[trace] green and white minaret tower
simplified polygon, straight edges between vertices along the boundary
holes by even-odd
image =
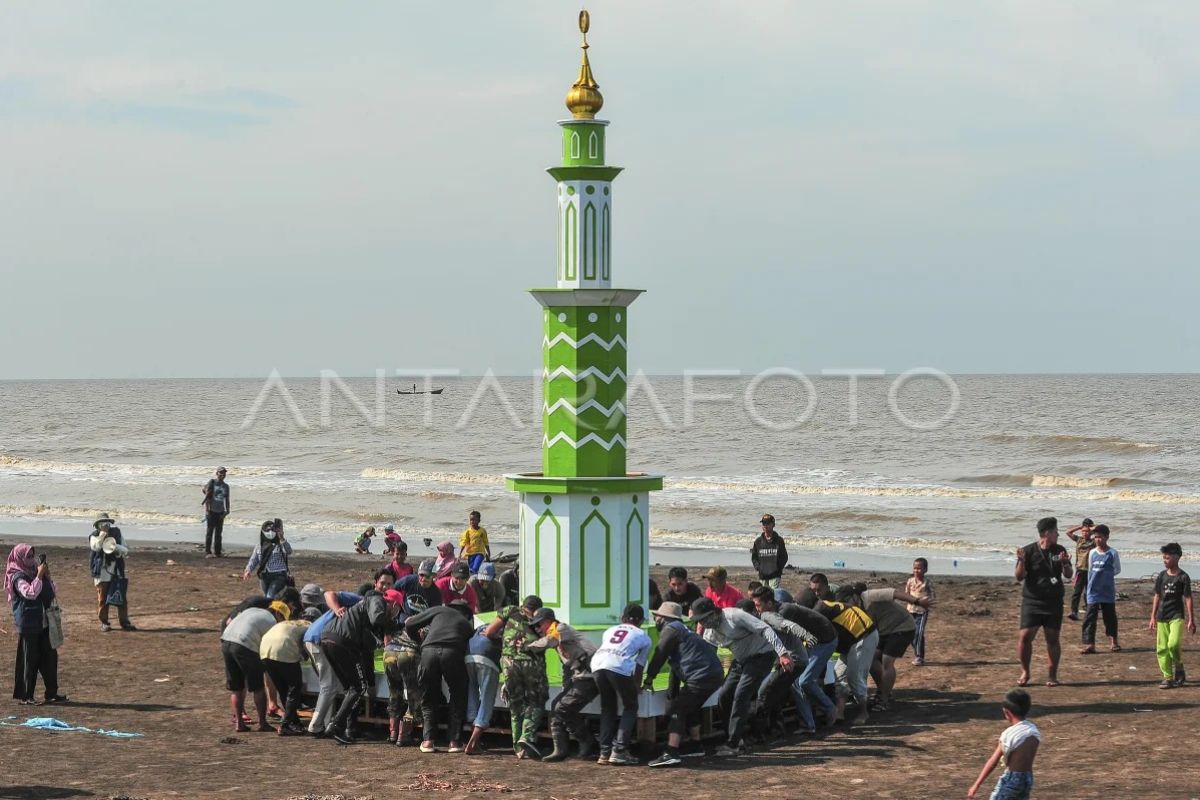
[[[542,472],[505,476],[509,489],[519,492],[521,594],[538,594],[560,619],[576,625],[606,625],[616,622],[627,602],[647,602],[648,577],[649,491],[662,489],[662,476],[626,472],[627,310],[642,290],[612,288],[612,182],[622,168],[605,165],[607,122],[595,118],[603,103],[587,55],[588,12],[580,12],[583,52],[579,75],[565,99],[573,118],[559,122],[562,130],[561,164],[547,170],[558,183],[557,287],[530,291],[543,308],[544,334],[542,341],[544,391]]]

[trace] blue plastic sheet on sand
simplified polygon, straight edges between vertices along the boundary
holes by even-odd
[[[82,726],[75,726],[58,719],[46,717],[29,718],[23,723],[18,724],[6,721],[0,722],[1,725],[16,726],[55,732],[74,732],[93,733],[114,738],[133,738],[142,737],[143,734],[104,729],[93,729]],[[13,720],[17,718],[9,716],[5,720]]]

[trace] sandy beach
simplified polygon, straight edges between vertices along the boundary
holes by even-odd
[[[516,761],[501,735],[487,739],[488,753],[477,757],[422,754],[370,741],[345,749],[330,742],[230,732],[217,633],[221,615],[258,587],[239,579],[245,553],[208,561],[184,546],[140,546],[130,559],[132,615],[140,631],[100,633],[95,622],[86,548],[45,545],[66,613],[67,640],[61,652],[61,689],[73,699],[67,706],[32,709],[7,701],[5,716],[11,725],[29,716],[52,715],[74,725],[141,733],[141,738],[121,740],[85,733],[53,733],[16,727],[0,728],[6,768],[4,798],[140,797],[392,797],[420,790],[445,798],[497,793],[534,798],[730,798],[752,791],[789,796],[802,793],[853,798],[939,798],[963,796],[1004,726],[998,703],[1019,675],[1013,648],[1021,594],[1015,582],[1006,578],[934,576],[941,601],[928,628],[928,664],[919,669],[902,660],[894,707],[858,729],[839,725],[812,739],[781,739],[739,759],[689,758],[680,770],[604,767],[576,759],[554,765]],[[1077,624],[1066,622],[1061,687],[1045,688],[1041,642],[1036,643],[1032,716],[1045,737],[1037,760],[1035,796],[1081,798],[1171,798],[1200,796],[1200,771],[1174,737],[1194,729],[1200,687],[1160,691],[1151,633],[1145,629],[1150,601],[1149,581],[1125,581],[1121,585],[1122,653],[1079,656]],[[328,588],[350,588],[367,577],[378,558],[297,552],[292,567],[300,582],[313,580]],[[904,576],[831,571],[832,580],[862,579],[895,586]],[[0,636],[9,662],[16,643],[7,617]],[[784,588],[798,589],[801,575],[788,573]],[[1197,651],[1195,637],[1184,643],[1190,659]],[[736,571],[732,580],[742,586],[750,575]],[[19,540],[3,536],[0,545],[6,550]],[[641,748],[643,763],[658,748]],[[663,584],[666,568],[650,573]]]

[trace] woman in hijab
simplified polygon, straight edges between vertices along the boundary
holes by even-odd
[[[247,579],[252,572],[258,576],[263,594],[268,598],[274,599],[287,587],[289,574],[288,558],[292,553],[292,546],[284,537],[282,521],[277,519],[264,522],[260,530],[260,542],[250,557],[243,575],[243,580]]]
[[[111,631],[109,620],[110,605],[116,605],[119,623],[123,631],[137,630],[128,617],[128,585],[124,561],[129,549],[124,545],[120,529],[113,524],[114,520],[106,516],[94,522],[94,533],[89,536],[89,547],[91,551],[90,569],[97,592],[98,615],[101,632]],[[117,592],[111,591],[114,581],[118,582]]]
[[[448,540],[442,542],[437,545],[437,556],[434,567],[435,571],[435,578],[439,579],[450,575],[457,562],[455,555],[455,548],[454,543]]]
[[[56,589],[44,558],[37,559],[33,546],[26,544],[17,544],[8,555],[5,570],[4,586],[8,601],[11,605],[18,637],[13,698],[24,704],[35,705],[40,704],[34,698],[37,676],[41,674],[44,686],[44,697],[46,703],[62,703],[67,701],[67,697],[58,693],[58,656],[50,641],[49,620],[47,612],[55,596]]]

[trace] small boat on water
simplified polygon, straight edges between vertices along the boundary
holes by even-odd
[[[418,391],[415,383],[411,390],[403,390],[397,389],[397,394],[404,395],[417,395],[424,394],[439,395],[443,393],[445,387],[440,387],[436,389]]]

